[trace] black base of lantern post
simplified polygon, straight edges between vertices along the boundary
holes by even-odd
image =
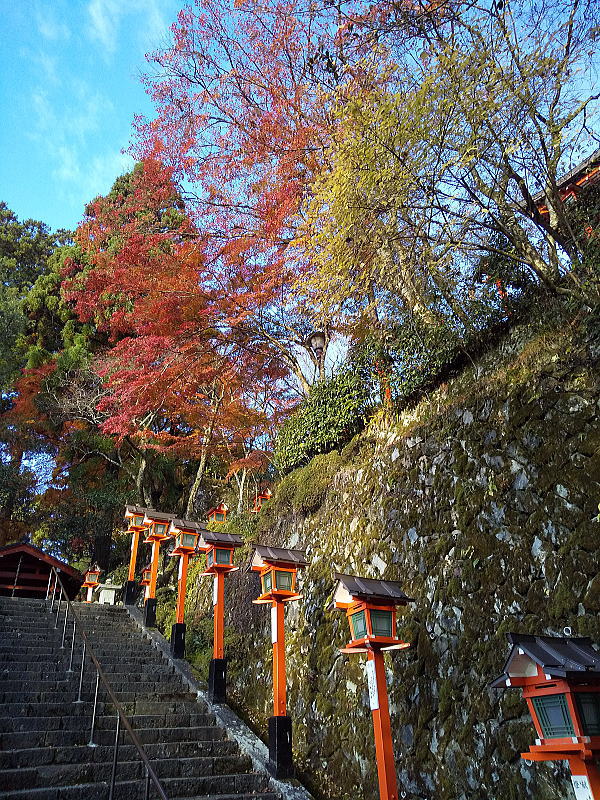
[[[275,716],[268,719],[269,749],[269,759],[267,767],[270,774],[279,779],[286,778],[292,778],[295,772],[293,764],[292,751],[292,719],[288,716]]]
[[[144,626],[153,628],[156,627],[156,612],[157,602],[156,598],[148,598],[145,600],[144,611]]]
[[[185,645],[186,623],[176,623],[172,625],[170,642],[171,646],[171,653],[174,658],[181,659],[185,658]]]
[[[213,659],[209,663],[208,693],[210,702],[217,704],[222,704],[226,703],[226,689],[227,659]]]
[[[138,592],[138,587],[136,581],[127,581],[124,586],[123,599],[123,605],[134,605]]]

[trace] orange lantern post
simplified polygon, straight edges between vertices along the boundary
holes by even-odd
[[[332,602],[333,607],[345,610],[350,627],[352,640],[340,651],[346,654],[366,653],[370,705],[373,718],[380,800],[397,800],[398,794],[383,651],[409,648],[409,644],[400,640],[396,634],[396,608],[413,601],[405,595],[398,582],[362,578],[348,575],[336,574],[337,583]]]
[[[178,591],[176,610],[176,621],[172,626],[170,643],[172,655],[176,658],[185,658],[185,638],[186,626],[184,620],[184,615],[187,579],[187,572],[189,559],[196,554],[200,536],[204,528],[194,521],[175,519],[170,523],[170,534],[175,538],[175,546],[170,555],[174,557],[179,556]]]
[[[527,753],[520,754],[522,758],[532,761],[548,761],[565,760],[569,763],[576,800],[600,800],[600,769],[598,763],[600,756],[600,653],[593,648],[589,638],[539,636],[509,633],[508,638],[512,648],[504,667],[504,674],[490,685],[494,688],[521,688],[538,737]]]
[[[221,524],[226,522],[226,519],[229,508],[225,503],[222,503],[217,506],[209,510],[207,515],[209,523],[213,523]]]
[[[135,573],[140,535],[146,528],[144,521],[146,510],[148,509],[131,505],[127,505],[125,509],[125,519],[129,524],[128,530],[132,535],[130,559],[128,575],[128,579],[124,587],[123,600],[124,605],[134,605],[137,593],[137,584],[135,580]]]
[[[144,525],[147,529],[147,538],[143,541],[152,545],[150,581],[145,587],[144,622],[145,627],[156,627],[156,586],[158,574],[160,544],[170,538],[169,530],[170,522],[176,515],[163,513],[150,509],[145,509]]]
[[[96,564],[87,570],[84,577],[83,588],[87,588],[86,601],[84,602],[90,603],[92,602],[93,590],[99,583],[99,577],[102,571]]]
[[[252,561],[252,570],[259,572],[261,584],[261,595],[252,603],[261,604],[269,604],[271,608],[271,625],[273,652],[273,673],[274,715],[268,720],[269,744],[269,756],[268,769],[275,778],[292,778],[294,771],[292,752],[292,722],[287,713],[285,654],[284,603],[297,600],[303,596],[296,592],[297,570],[304,567],[308,564],[304,551],[256,545]]]
[[[207,556],[207,566],[203,575],[213,575],[213,611],[214,615],[213,658],[209,664],[209,698],[211,702],[219,704],[226,702],[226,688],[227,664],[224,652],[224,585],[225,575],[238,569],[233,564],[233,551],[244,544],[243,540],[236,535],[211,531],[204,529],[200,538],[199,547]]]

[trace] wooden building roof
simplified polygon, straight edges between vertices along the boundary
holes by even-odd
[[[81,573],[64,562],[47,553],[27,542],[17,542],[0,548],[0,595],[5,596],[44,598],[46,593],[50,573],[52,566],[61,573],[61,579],[71,600],[76,596],[83,582],[84,578]]]

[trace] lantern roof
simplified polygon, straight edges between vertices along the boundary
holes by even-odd
[[[370,601],[376,601],[383,604],[396,605],[404,605],[409,602],[414,602],[414,598],[409,598],[404,592],[398,582],[394,581],[373,579],[335,573],[334,578],[338,581],[331,604],[332,608],[338,603],[349,604],[355,599]]]
[[[175,518],[171,520],[171,533],[176,533],[180,531],[202,534],[206,532],[206,529],[204,525],[195,521]]]
[[[510,685],[510,679],[518,677],[531,677],[536,675],[538,665],[544,673],[552,678],[560,677],[573,679],[594,676],[600,679],[600,653],[593,648],[590,637],[566,637],[538,636],[526,634],[508,633],[507,635],[512,648],[504,667],[504,673],[491,684],[491,688],[504,688]]]
[[[146,513],[150,511],[155,511],[149,508],[139,506],[131,505],[125,505],[125,517],[127,518],[131,517],[135,515],[146,515]]]
[[[229,511],[229,507],[223,502],[208,510],[207,515],[209,515],[214,512],[218,512]]]
[[[269,565],[277,565],[275,566],[292,565],[295,567],[304,567],[308,564],[305,551],[271,547],[263,545],[256,545],[253,556],[251,567],[259,569]]]
[[[158,522],[158,523],[169,522],[174,519],[176,515],[171,513],[167,513],[159,512],[155,510],[150,508],[144,509],[145,513],[145,520],[151,523]]]
[[[201,534],[202,538],[201,546],[218,546],[220,545],[232,547],[239,547],[244,544],[244,540],[237,535],[223,532],[217,532],[202,528]]]

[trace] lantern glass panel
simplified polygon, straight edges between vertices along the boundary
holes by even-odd
[[[212,548],[208,553],[207,558],[208,565],[211,566],[214,564],[214,553]]]
[[[392,637],[392,611],[382,610],[370,610],[370,614],[372,631],[374,636]]]
[[[150,580],[151,575],[151,571],[149,570],[144,570],[143,573],[143,580]]]
[[[220,548],[216,548],[216,564],[229,565],[231,562],[231,551],[227,549]]]
[[[574,735],[574,729],[565,695],[563,694],[547,695],[533,698],[533,703],[535,711],[541,726],[544,738],[560,738]]]
[[[187,547],[193,548],[196,544],[196,535],[186,533],[182,535],[182,546]]]
[[[361,611],[351,615],[351,619],[353,635],[354,639],[358,639],[363,638],[367,635],[367,629],[366,622],[365,611]]]
[[[223,513],[222,512],[218,512],[215,514],[215,518],[217,522],[223,522],[225,519],[225,517]]]
[[[273,584],[272,575],[272,571],[269,571],[262,576],[262,581],[263,593],[271,592]]]
[[[292,591],[292,572],[286,571],[279,571],[279,570],[275,572],[276,586],[277,589],[285,591]]]
[[[583,729],[583,734],[587,736],[600,736],[600,693],[575,693],[576,702]]]
[[[142,515],[134,515],[132,520],[132,524],[136,527],[141,527],[143,526],[144,516]]]
[[[87,576],[87,580],[88,582],[93,584],[97,584],[99,580],[99,575],[96,573],[89,573]]]
[[[167,525],[163,523],[156,523],[154,527],[154,533],[157,535],[161,536],[165,535]]]

